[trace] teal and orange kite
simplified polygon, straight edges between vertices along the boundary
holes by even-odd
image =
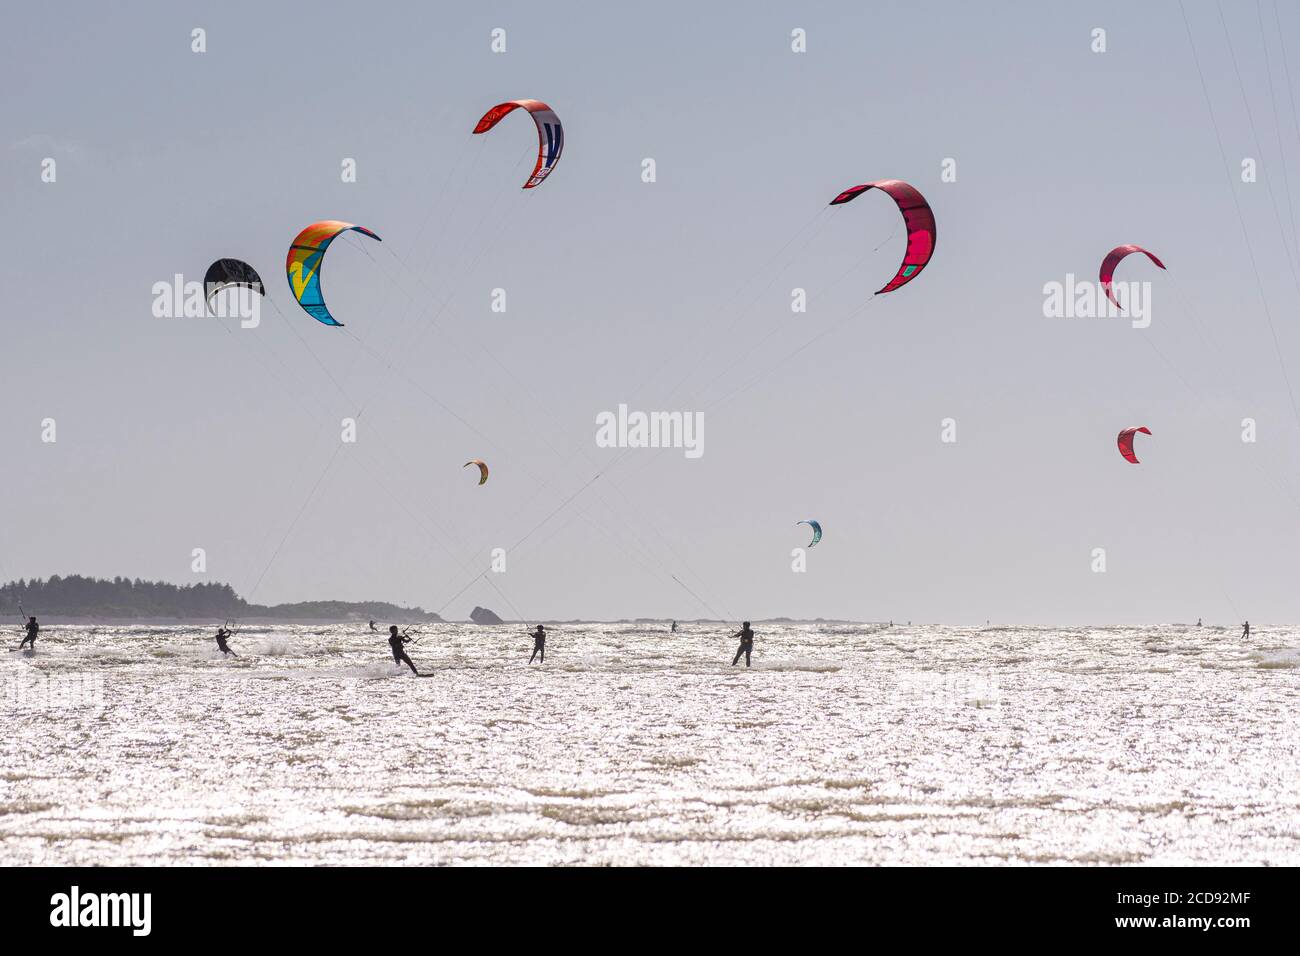
[[[336,220],[323,220],[305,227],[291,243],[286,262],[286,272],[294,297],[305,311],[318,321],[329,326],[342,327],[343,323],[337,321],[331,314],[324,301],[320,283],[320,271],[323,258],[331,242],[342,232],[353,230],[381,242],[379,235],[364,227]]]

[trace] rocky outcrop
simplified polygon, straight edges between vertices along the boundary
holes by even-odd
[[[489,609],[476,606],[471,613],[470,620],[474,623],[482,625],[498,625],[504,623],[499,616]]]

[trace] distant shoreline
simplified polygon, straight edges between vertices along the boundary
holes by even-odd
[[[475,607],[469,618],[454,622],[420,607],[406,607],[386,601],[310,600],[275,605],[253,604],[240,597],[229,583],[210,581],[183,585],[123,577],[101,578],[75,574],[18,580],[0,584],[0,621],[33,614],[46,625],[68,624],[114,626],[182,626],[215,627],[227,621],[235,624],[325,626],[355,623],[412,626],[439,623],[470,623],[482,627],[500,626],[605,624],[638,625],[668,628],[675,619],[680,624],[728,627],[740,625],[740,620],[639,617],[608,619],[551,619],[505,620],[489,608]],[[750,619],[759,624],[885,625],[881,622],[818,618],[799,619],[779,616]],[[481,623],[473,618],[482,616],[495,623]]]
[[[213,617],[129,617],[54,615],[37,615],[42,626],[77,625],[104,626],[141,626],[158,627],[175,626],[216,627],[224,622]],[[479,627],[523,626],[539,623],[550,626],[605,624],[637,625],[670,627],[674,619],[623,618],[619,619],[543,619],[523,621],[503,620],[501,624],[481,625],[469,620],[412,621],[376,619],[376,626],[396,623],[401,626],[468,625]],[[321,627],[353,624],[368,627],[368,618],[291,618],[250,616],[231,620],[236,627],[287,625]],[[779,617],[770,619],[754,618],[753,624],[818,624],[831,625],[888,626],[888,622],[873,622],[833,619],[798,619]],[[735,622],[712,619],[679,619],[675,622],[680,625],[732,626]],[[21,623],[15,619],[12,626],[19,627]]]

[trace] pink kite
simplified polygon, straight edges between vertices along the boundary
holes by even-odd
[[[1118,448],[1122,456],[1128,461],[1135,464],[1140,464],[1134,450],[1134,439],[1136,432],[1151,435],[1151,431],[1146,426],[1135,426],[1124,429],[1120,432],[1117,439]]]
[[[908,242],[902,263],[892,280],[875,293],[880,294],[894,291],[918,276],[932,258],[937,236],[936,222],[931,208],[919,191],[909,184],[898,180],[882,180],[852,187],[839,194],[829,205],[844,204],[873,188],[883,191],[894,200],[903,216],[908,234]]]
[[[1108,298],[1119,308],[1123,308],[1112,292],[1112,282],[1115,270],[1120,262],[1127,256],[1136,252],[1140,252],[1147,256],[1152,262],[1162,270],[1166,268],[1160,260],[1151,252],[1137,245],[1127,244],[1115,247],[1104,257],[1100,270],[1100,282]]]

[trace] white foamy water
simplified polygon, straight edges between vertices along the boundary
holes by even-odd
[[[42,631],[36,656],[0,655],[7,733],[0,745],[0,864],[477,863],[505,864],[1025,864],[1300,864],[1300,767],[1297,762],[1300,629],[1266,628],[1246,643],[1235,628],[998,628],[759,625],[753,669],[728,667],[735,647],[721,628],[588,624],[553,628],[544,666],[526,664],[532,646],[523,627],[434,626],[410,653],[429,680],[393,666],[384,637],[357,626],[246,628],[231,641],[241,658],[221,660],[207,628],[55,627]]]

